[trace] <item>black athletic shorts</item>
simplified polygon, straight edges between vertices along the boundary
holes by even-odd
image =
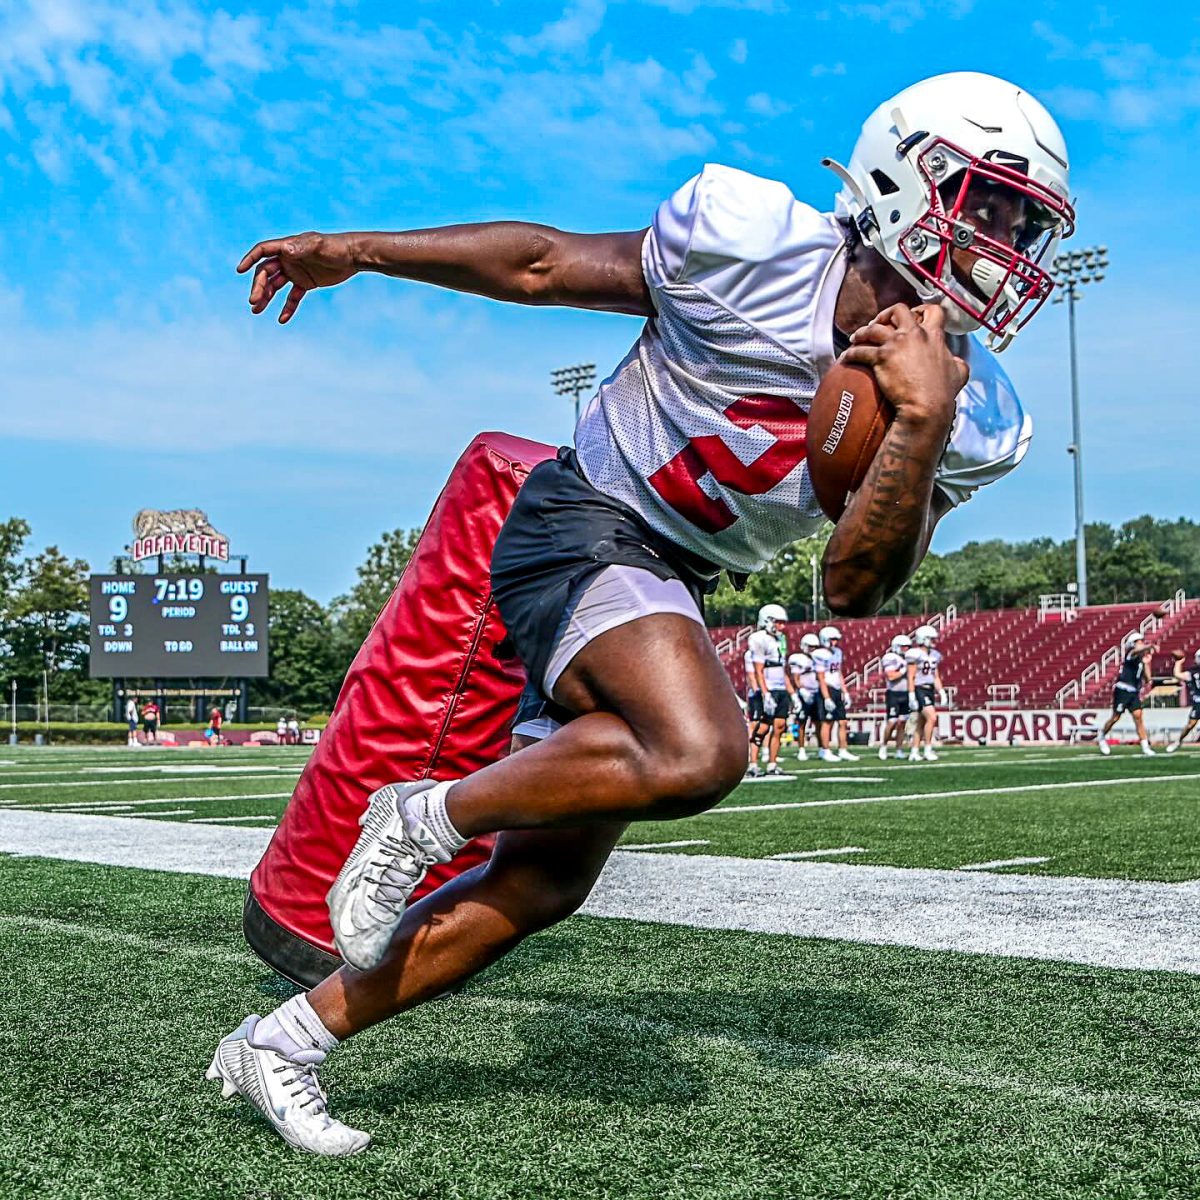
[[[842,689],[829,686],[829,696],[833,703],[833,711],[831,715],[826,712],[824,698],[818,693],[816,700],[816,705],[820,714],[818,719],[822,721],[839,721],[847,719],[847,712]]]
[[[770,719],[775,721],[785,720],[791,715],[792,705],[790,693],[785,689],[772,689],[771,693],[775,702],[775,710]]]
[[[1200,721],[1200,701],[1196,701],[1191,706],[1189,717],[1189,720],[1194,721]]]
[[[1144,708],[1140,691],[1130,688],[1113,687],[1113,701],[1112,706],[1114,714],[1119,714],[1130,712],[1140,711]]]
[[[808,721],[815,724],[823,720],[823,703],[819,692],[813,693],[797,692],[797,712],[801,721]]]
[[[561,448],[556,458],[536,465],[523,484],[494,545],[491,567],[492,590],[512,648],[525,666],[530,689],[549,702],[542,691],[542,682],[567,612],[589,582],[608,565],[626,565],[646,569],[662,580],[682,580],[703,613],[703,598],[718,586],[718,568],[682,550],[651,529],[632,508],[596,490],[582,475],[573,449]],[[557,720],[571,715],[547,709]]]
[[[757,723],[761,722],[765,720],[762,701],[763,699],[761,691],[755,690],[749,693],[747,701],[747,714],[750,721]]]
[[[888,689],[886,693],[886,716],[888,720],[893,720],[908,716],[911,711],[907,691],[896,691]]]
[[[932,708],[936,707],[936,690],[933,686],[927,685],[920,685],[915,688],[915,693],[917,704],[917,710],[922,711],[927,708]]]

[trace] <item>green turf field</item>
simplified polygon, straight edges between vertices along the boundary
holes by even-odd
[[[1200,975],[787,936],[623,919],[579,917],[532,941],[465,991],[361,1036],[332,1058],[324,1074],[336,1114],[375,1134],[375,1148],[355,1160],[317,1161],[296,1155],[202,1077],[215,1042],[249,1011],[268,1011],[289,991],[244,948],[239,929],[243,881],[27,857],[0,857],[0,943],[7,969],[0,1001],[0,1196],[328,1198],[380,1197],[1190,1197],[1200,1194]],[[983,868],[983,874],[1050,874],[1059,889],[1092,880],[1200,880],[1200,754],[1145,759],[1125,749],[1103,760],[1093,750],[949,751],[939,764],[805,764],[793,781],[745,784],[713,815],[634,828],[626,845],[697,841],[623,859],[796,855],[848,864],[951,869],[1029,857],[1046,862]],[[132,752],[0,749],[0,826],[28,810],[258,827],[265,835],[282,810],[305,751]],[[1158,887],[1194,913],[1200,891],[1117,883],[1113,887]]]

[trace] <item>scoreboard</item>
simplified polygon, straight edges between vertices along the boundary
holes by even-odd
[[[268,676],[268,576],[264,574],[165,573],[157,575],[94,575],[90,577],[90,676],[96,678],[145,677],[151,678],[260,677]]]

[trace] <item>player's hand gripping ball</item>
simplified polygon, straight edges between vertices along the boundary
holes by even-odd
[[[843,514],[849,495],[860,487],[899,408],[911,420],[944,426],[947,439],[954,421],[956,396],[968,379],[967,363],[952,353],[944,334],[944,315],[939,308],[892,306],[854,334],[851,346],[822,380],[809,410],[807,431],[807,464],[814,491],[823,511],[835,522]]]

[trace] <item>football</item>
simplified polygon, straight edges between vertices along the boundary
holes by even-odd
[[[835,521],[842,515],[850,496],[861,484],[878,451],[894,415],[891,405],[880,393],[873,372],[865,367],[836,363],[821,381],[809,410],[807,428],[807,459],[809,475],[818,501],[826,515]]]

